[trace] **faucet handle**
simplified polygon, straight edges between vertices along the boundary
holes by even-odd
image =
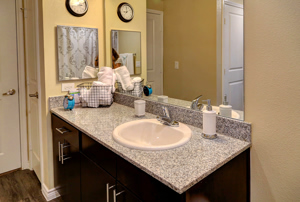
[[[202,108],[200,104],[200,107],[198,103],[199,103],[199,99],[203,96],[201,95],[197,97],[192,101],[190,109],[191,107],[191,109],[200,110],[201,112]]]

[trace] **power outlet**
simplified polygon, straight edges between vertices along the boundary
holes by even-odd
[[[177,61],[175,61],[175,69],[179,69],[179,62]]]
[[[75,84],[73,83],[62,83],[62,92],[67,91],[69,91],[75,87]]]
[[[136,67],[139,68],[141,67],[141,61],[136,61]]]

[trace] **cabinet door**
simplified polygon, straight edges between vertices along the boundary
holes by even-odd
[[[112,202],[113,200],[113,189],[115,189],[116,181],[115,179],[100,167],[86,157],[85,155],[81,154],[81,191],[82,201],[85,202],[97,202]]]
[[[80,201],[81,196],[80,195],[80,156],[79,149],[77,148],[73,145],[68,142],[68,141],[64,140],[64,146],[63,144],[64,149],[60,149],[62,150],[62,155],[65,155],[62,158],[64,169],[64,175],[66,179],[66,192],[63,197],[62,197],[64,201],[69,202],[67,201],[74,202]]]
[[[117,188],[113,190],[113,192],[114,202],[116,201],[117,202],[141,202],[141,200],[139,199],[131,192],[119,183],[117,184]]]
[[[143,202],[166,202],[164,201],[180,202],[185,201],[185,193],[179,194],[173,190],[152,177],[143,171],[122,158],[118,156],[117,161],[117,180],[128,189],[140,198]]]
[[[65,202],[73,202],[80,201],[80,164],[79,141],[79,132],[74,128],[57,117],[52,114],[52,120],[53,142],[53,149],[54,171],[54,184],[60,194],[62,198]]]
[[[82,134],[82,148],[81,152],[87,157],[114,177],[116,177],[116,164],[117,158],[116,154],[105,147],[91,138],[84,134]]]

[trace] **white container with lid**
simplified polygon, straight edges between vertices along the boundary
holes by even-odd
[[[224,100],[222,105],[219,105],[220,115],[222,116],[231,118],[232,116],[232,106],[230,105],[229,104],[227,100],[227,96],[225,93],[224,98]]]
[[[207,139],[213,139],[217,137],[216,130],[216,116],[217,116],[216,112],[212,110],[211,102],[209,98],[207,101],[208,105],[207,104],[206,110],[203,111],[203,130],[202,137],[206,138]]]
[[[135,111],[135,115],[139,117],[144,116],[145,116],[145,108],[146,104],[145,100],[135,100],[134,103]]]

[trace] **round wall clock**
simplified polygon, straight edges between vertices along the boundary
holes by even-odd
[[[77,17],[80,17],[86,14],[88,10],[88,4],[87,0],[66,0],[66,7],[70,14],[71,14]]]
[[[117,13],[119,18],[124,22],[130,22],[134,17],[134,11],[131,5],[125,2],[123,3],[122,3],[118,6]]]

